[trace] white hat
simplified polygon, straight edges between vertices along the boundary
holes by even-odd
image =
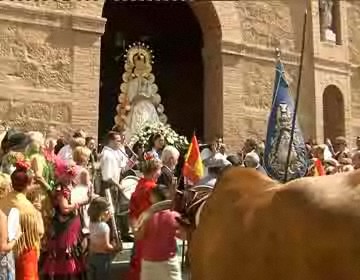
[[[225,156],[220,153],[215,153],[214,155],[204,161],[205,166],[208,168],[223,168],[232,165],[231,162],[226,159]]]
[[[252,152],[247,153],[245,157],[245,161],[250,160],[256,162],[258,165],[260,162],[260,158],[256,152],[252,151]]]

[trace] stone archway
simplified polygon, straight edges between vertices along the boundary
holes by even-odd
[[[325,88],[323,95],[323,113],[324,135],[324,139],[328,138],[332,141],[334,141],[336,137],[341,136],[345,136],[345,119],[344,100],[343,95],[339,88],[334,85],[330,85]]]
[[[180,5],[189,7],[197,21],[202,38],[201,46],[199,49],[199,57],[202,65],[192,65],[198,70],[190,69],[188,71],[201,71],[202,79],[194,79],[194,89],[191,96],[186,95],[187,90],[183,93],[185,98],[184,107],[185,116],[184,121],[188,123],[194,122],[185,128],[181,124],[179,128],[189,134],[191,125],[196,129],[199,134],[207,140],[223,132],[223,115],[222,80],[221,38],[221,26],[216,12],[212,3],[193,2],[189,4],[185,3],[162,3],[162,5],[170,5],[181,8]],[[114,114],[110,117],[106,116],[107,123],[105,129],[109,129],[113,125],[112,118],[114,117],[116,104],[111,105],[110,103],[116,103],[119,86],[114,84],[111,91],[100,89],[100,96],[99,101],[100,107],[99,136],[104,133],[104,120],[101,116],[105,114]],[[166,87],[165,80],[168,73],[164,73],[164,68],[160,67],[160,71],[159,75],[164,75],[165,79],[161,80],[162,76],[155,79],[160,79],[160,83],[163,82],[163,86],[158,84],[160,88],[160,96],[162,91],[164,96],[169,100],[165,102],[165,109],[172,110],[177,106],[180,111],[182,100],[180,95],[171,97],[168,92],[164,93],[164,89],[171,92],[171,87]],[[139,36],[128,36],[128,41],[124,40],[125,44],[130,43],[129,40],[145,40]],[[103,16],[107,18],[107,27],[112,24],[112,20],[105,14],[107,2],[105,2]],[[178,72],[184,76],[177,81],[180,87],[183,86],[181,79],[186,79],[185,71]],[[179,117],[173,114],[172,118],[176,124],[179,124]],[[117,73],[113,79],[118,79],[117,83],[120,83],[121,74]],[[144,4],[136,3],[128,3],[127,6]],[[101,72],[104,68],[104,58],[102,60]],[[125,6],[127,4],[122,3],[115,3],[115,5],[120,5]],[[157,5],[156,2],[148,5]],[[107,34],[106,29],[103,41]],[[174,91],[179,90],[173,87]],[[151,41],[156,44],[156,40]],[[181,60],[178,61],[180,67]],[[168,109],[166,103],[170,105]],[[170,124],[171,122],[171,112],[170,114]],[[174,100],[169,101],[170,97]],[[184,63],[187,57],[184,57]],[[200,94],[202,99],[198,98]],[[201,83],[200,87],[197,83]],[[176,65],[171,66],[176,68]],[[122,72],[122,65],[120,67]]]

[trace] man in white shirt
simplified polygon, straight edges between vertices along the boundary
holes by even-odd
[[[117,132],[112,131],[108,133],[106,140],[106,144],[101,153],[100,158],[100,164],[102,179],[104,183],[101,192],[104,196],[105,187],[111,186],[110,187],[114,200],[118,202],[115,210],[116,213],[123,212],[128,210],[128,201],[125,201],[124,197],[121,193],[121,188],[120,184],[121,174],[124,170],[127,165],[128,160],[123,143],[125,139],[123,135]],[[132,239],[129,235],[128,215],[121,215],[118,220],[121,232],[122,238],[125,241]]]

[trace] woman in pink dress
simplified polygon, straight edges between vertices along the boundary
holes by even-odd
[[[156,182],[161,173],[161,162],[152,155],[152,153],[145,153],[144,158],[141,168],[144,175],[139,181],[134,193],[132,195],[130,200],[129,211],[130,222],[133,227],[135,227],[141,214],[149,208],[152,204],[150,198],[150,194],[152,189],[156,186]],[[131,258],[129,274],[127,280],[140,280],[141,265],[143,245],[143,240],[139,240],[134,242],[134,250],[132,258]]]
[[[55,213],[50,230],[46,254],[44,262],[44,280],[86,280],[86,268],[82,245],[83,237],[81,220],[78,211],[82,205],[77,204],[72,202],[71,198],[71,194],[73,187],[73,181],[76,175],[75,166],[70,164],[61,167],[61,170],[57,170],[59,183],[55,188],[54,203]]]

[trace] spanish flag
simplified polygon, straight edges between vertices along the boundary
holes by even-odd
[[[315,159],[314,164],[314,176],[322,176],[326,175],[325,169],[320,159]]]
[[[184,177],[192,183],[195,184],[202,178],[204,174],[204,170],[202,160],[200,154],[200,150],[198,142],[196,136],[194,135],[191,142],[187,153],[185,157],[185,162],[183,168],[183,173]]]

